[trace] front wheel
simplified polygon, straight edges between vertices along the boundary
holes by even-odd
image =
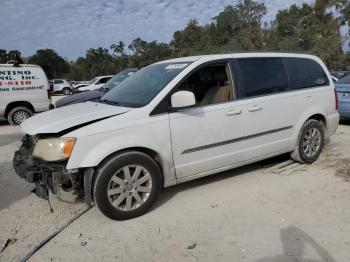
[[[295,150],[291,154],[291,158],[296,161],[302,163],[311,163],[317,160],[322,151],[324,143],[324,134],[325,136],[324,126],[321,122],[313,119],[309,119],[303,126],[300,132]]]
[[[33,113],[32,112],[29,108],[25,107],[16,107],[12,109],[11,109],[7,116],[8,122],[12,125],[20,125],[23,121],[32,116]]]
[[[97,206],[103,214],[112,219],[117,220],[124,220],[140,216],[147,212],[153,205],[161,189],[161,172],[156,162],[146,154],[134,150],[129,152],[125,152],[115,156],[109,160],[97,171],[94,186],[94,199]]]

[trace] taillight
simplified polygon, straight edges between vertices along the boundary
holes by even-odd
[[[48,100],[49,99],[51,99],[52,91],[49,89],[47,89]]]
[[[334,88],[335,102],[335,109],[338,110],[339,105],[337,92],[335,88]]]

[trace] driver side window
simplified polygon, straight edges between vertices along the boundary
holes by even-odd
[[[184,82],[178,87],[177,91],[189,91],[194,93],[196,100],[198,106],[203,106],[225,102],[233,99],[233,90],[231,77],[228,63],[221,63],[219,64],[215,64],[202,67],[194,72],[188,76]]]

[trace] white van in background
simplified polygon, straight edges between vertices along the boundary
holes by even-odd
[[[47,78],[44,72],[40,66],[24,64],[20,65],[6,64],[0,64],[0,117],[5,117],[11,125],[19,125],[26,119],[30,117],[33,113],[38,112],[47,111],[52,107],[51,102],[51,95]]]

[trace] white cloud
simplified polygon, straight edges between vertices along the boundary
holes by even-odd
[[[2,9],[7,11],[0,16],[0,48],[7,49],[18,49],[26,55],[30,55],[40,48],[52,48],[62,55],[71,59],[84,54],[87,48],[100,46],[108,47],[114,42],[121,40],[127,43],[138,36],[146,40],[170,41],[174,31],[182,29],[191,18],[197,18],[200,24],[204,24],[230,4],[236,4],[231,0],[111,0],[62,0],[58,1],[22,0],[2,0]],[[302,3],[302,0],[293,1],[287,0],[270,0],[264,1],[270,12],[266,19],[271,20],[279,10],[287,7],[292,3]],[[309,4],[313,0],[306,0]]]

